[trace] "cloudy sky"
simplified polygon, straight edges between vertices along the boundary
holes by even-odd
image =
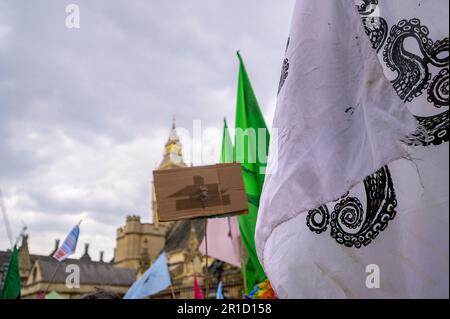
[[[281,66],[294,0],[192,0],[188,1],[108,0],[71,1],[39,0],[0,0],[0,182],[14,235],[18,236],[23,222],[28,225],[31,253],[47,254],[52,250],[55,238],[63,239],[72,226],[83,218],[77,256],[82,255],[84,243],[89,241],[92,258],[98,259],[99,251],[104,250],[106,259],[112,258],[116,230],[130,213],[140,215],[145,222],[151,222],[151,193],[152,171],[161,161],[164,143],[168,136],[173,114],[176,114],[177,126],[192,130],[194,120],[200,120],[203,130],[210,128],[221,130],[223,116],[233,127],[236,93],[238,62],[235,52],[240,49],[268,125],[272,121]],[[215,162],[221,138],[213,132],[204,136],[202,142],[203,159],[192,159],[188,137],[182,136],[186,163],[203,164]],[[71,2],[80,6],[80,29],[69,29],[65,27],[66,7]],[[9,244],[2,216],[0,216],[0,250],[6,249]]]

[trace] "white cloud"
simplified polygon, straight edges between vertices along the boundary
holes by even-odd
[[[193,120],[200,120],[204,129],[215,129],[203,137],[203,158],[194,164],[212,163],[218,160],[223,116],[227,117],[229,127],[233,132],[238,66],[235,51],[240,48],[257,96],[269,127],[272,121],[282,58],[294,0],[276,2],[267,0],[240,1],[236,0],[155,2],[139,0],[131,2],[79,1],[81,12],[81,29],[71,30],[64,27],[65,5],[46,0],[27,2],[4,0],[0,5],[0,149],[0,186],[3,190],[14,233],[19,234],[22,219],[29,227],[30,248],[33,253],[48,254],[53,248],[55,238],[63,239],[74,224],[83,217],[78,255],[83,254],[83,244],[90,241],[92,257],[98,258],[98,250],[105,250],[105,259],[111,259],[115,242],[116,228],[123,225],[127,214],[140,214],[144,221],[151,221],[151,191],[152,171],[161,160],[165,141],[169,133],[172,114],[176,114],[178,127],[184,127],[192,133]],[[190,140],[181,135],[187,164],[192,161]],[[5,229],[0,221],[0,250],[8,246]]]

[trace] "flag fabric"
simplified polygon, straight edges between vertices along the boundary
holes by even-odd
[[[224,299],[223,290],[223,284],[221,280],[218,285],[216,296],[216,299]]]
[[[227,122],[225,118],[224,119],[224,123],[222,139],[221,154],[220,164],[221,163],[229,163],[233,162],[234,152],[234,148],[233,144],[228,128]]]
[[[150,267],[130,288],[125,295],[123,299],[141,299],[155,294],[165,289],[171,285],[171,281],[169,269],[168,267],[166,254],[167,253],[163,252]]]
[[[204,299],[204,296],[202,291],[199,286],[197,277],[195,274],[194,279],[194,299]]]
[[[278,299],[268,279],[265,281],[256,285],[249,295],[245,295],[245,299]]]
[[[51,291],[51,292],[45,295],[45,299],[67,299],[63,297],[60,294],[55,291]]]
[[[241,267],[240,244],[240,236],[237,218],[234,215],[233,217],[209,218],[207,224],[208,248],[208,256],[213,257],[224,262],[231,264],[237,267]],[[204,255],[206,254],[205,238],[204,237],[199,247],[199,251]]]
[[[45,296],[46,298],[45,292],[41,291],[37,293],[36,298],[37,299],[46,299]]]
[[[9,263],[8,267],[4,281],[3,288],[0,297],[0,299],[19,299],[21,295],[21,286],[19,268],[19,253],[15,245],[11,254]]]
[[[448,225],[449,188],[448,99],[448,60],[449,41],[448,0],[355,1],[351,0],[297,0],[284,61],[273,127],[277,129],[279,138],[276,153],[271,144],[266,179],[262,196],[256,234],[258,254],[274,289],[280,298],[449,298]],[[407,135],[418,126],[417,134]]]
[[[241,267],[240,235],[237,217],[233,216],[232,217],[212,218],[208,219],[207,227],[208,245],[208,255],[217,259],[239,267]],[[228,131],[226,120],[224,120],[224,125],[222,145],[221,163],[228,163],[233,161],[233,146],[231,138]],[[205,255],[206,253],[205,239],[203,239],[199,247],[200,252]]]
[[[74,253],[76,249],[79,233],[80,232],[79,225],[76,225],[67,236],[63,243],[54,254],[53,257],[60,262],[64,260]]]
[[[249,205],[249,213],[238,217],[240,232],[248,258],[243,268],[244,273],[247,283],[247,287],[251,290],[254,285],[265,280],[266,276],[257,256],[255,244],[255,230],[261,191],[264,183],[266,159],[269,142],[269,134],[246,70],[243,60],[238,51],[238,56],[240,64],[239,73],[237,97],[234,158],[236,162],[240,162],[242,166],[243,178]]]

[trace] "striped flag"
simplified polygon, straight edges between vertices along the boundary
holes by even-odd
[[[73,228],[57,251],[54,253],[53,257],[60,262],[64,260],[74,253],[76,249],[79,233],[80,232],[79,227],[80,222]]]

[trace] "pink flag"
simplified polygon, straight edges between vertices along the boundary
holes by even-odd
[[[240,234],[237,219],[238,218],[234,216],[227,218],[219,218],[209,219],[207,224],[208,248],[208,255],[217,259],[236,266],[241,267],[240,248]],[[199,248],[200,252],[205,255],[206,253],[205,244],[205,240],[204,238]]]
[[[197,276],[195,274],[194,281],[194,299],[204,299],[204,297],[203,293],[198,284]]]

